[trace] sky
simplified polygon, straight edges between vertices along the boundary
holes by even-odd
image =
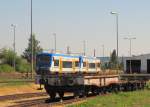
[[[119,26],[119,56],[129,56],[129,41],[122,38],[129,37],[136,37],[136,39],[132,41],[132,55],[138,55],[148,53],[150,53],[150,29],[149,31],[150,25],[150,5],[150,0],[33,0],[33,31],[39,41],[41,46],[46,50],[54,49],[54,38],[53,33],[56,33],[57,43],[57,50],[58,50],[64,53],[66,52],[66,47],[69,46],[72,53],[79,53],[83,52],[83,41],[86,40],[86,55],[91,56],[93,55],[93,50],[96,49],[96,56],[102,56],[103,52],[102,44],[105,47],[104,52],[105,56],[109,56],[113,49],[116,49],[116,17],[109,12],[114,11],[119,14],[118,18]],[[22,54],[28,44],[28,40],[30,36],[30,0],[0,0],[0,48],[6,47],[9,48],[13,48],[13,30],[10,24],[16,24],[16,50],[18,54]]]

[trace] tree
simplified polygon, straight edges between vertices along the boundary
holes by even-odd
[[[16,55],[12,49],[9,49],[3,48],[1,54],[0,52],[0,57],[1,61],[3,64],[7,64],[11,66],[13,66],[13,62],[14,64],[13,60],[14,62],[14,56],[16,59]]]
[[[118,60],[116,54],[116,50],[113,50],[113,51],[110,57],[109,66],[111,69],[116,69],[117,68],[117,64]]]
[[[35,34],[33,34],[32,38],[33,36],[33,55],[34,59],[33,57],[34,61],[34,65],[35,63],[35,58],[36,54],[42,51],[43,50],[39,44],[41,42],[39,41],[35,38]],[[27,61],[31,63],[31,53],[32,55],[31,48],[31,36],[29,39],[28,46],[23,53],[22,57],[23,56],[26,60],[27,58]]]
[[[18,72],[22,72],[22,73],[30,71],[30,65],[27,61],[27,60],[19,56],[18,57],[16,53],[13,53],[15,52],[11,49],[3,48],[2,50],[1,48],[0,57],[1,65],[0,66],[0,70],[1,72],[10,71],[14,71],[13,67],[14,59],[15,57],[16,61],[15,60],[16,67],[16,71]]]

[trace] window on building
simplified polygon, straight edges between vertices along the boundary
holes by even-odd
[[[72,68],[72,62],[70,61],[63,61],[63,68]]]
[[[59,66],[59,60],[54,60],[54,66],[57,67]]]
[[[95,63],[89,63],[89,68],[95,68]]]

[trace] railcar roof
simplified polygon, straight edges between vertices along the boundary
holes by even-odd
[[[50,53],[46,52],[42,52],[37,55],[42,55],[55,56],[60,56],[74,58],[82,58],[85,59],[83,58],[89,59],[91,59],[96,60],[94,59],[99,60],[98,58],[89,56],[79,56],[81,55],[77,56],[71,55],[56,53]]]
[[[101,60],[95,57],[87,56],[83,56],[83,58],[90,59],[95,59],[93,60],[97,59],[95,60]]]
[[[49,53],[41,52],[43,53],[39,53],[38,55],[42,55],[55,56],[61,56],[65,57],[78,58],[82,56],[76,56],[64,54],[54,53]]]

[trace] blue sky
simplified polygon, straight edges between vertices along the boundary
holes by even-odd
[[[116,48],[116,41],[115,16],[111,15],[109,11],[117,11],[119,14],[119,54],[120,56],[124,55],[125,56],[129,55],[129,41],[122,39],[129,36],[128,35],[138,38],[132,42],[132,53],[135,55],[146,53],[150,53],[150,41],[149,43],[150,37],[150,29],[149,31],[150,25],[150,14],[149,12],[150,8],[149,3],[150,5],[150,0],[33,0],[33,31],[36,35],[37,38],[40,42],[41,46],[45,49],[50,49],[54,48],[54,38],[52,34],[55,32],[57,36],[57,49],[63,51],[61,52],[66,52],[66,48],[69,44],[72,52],[83,52],[83,40],[85,40],[87,49],[86,50],[87,55],[92,55],[95,47],[97,56],[102,56],[102,46],[104,43],[105,49],[105,55],[109,56],[111,51]],[[29,35],[30,37],[30,0],[0,0],[0,48],[4,47],[12,47],[13,41],[13,33],[12,29],[10,25],[13,23],[17,25],[16,32],[16,49],[18,54],[21,54],[27,46]]]

